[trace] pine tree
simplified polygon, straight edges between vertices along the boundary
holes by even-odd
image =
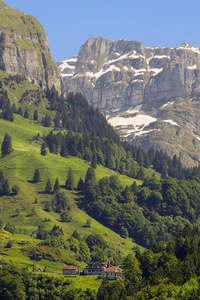
[[[1,156],[4,157],[9,154],[11,153],[12,149],[12,140],[11,136],[6,133],[4,137],[4,139],[1,146]]]
[[[50,179],[48,179],[45,189],[46,194],[47,193],[51,193],[52,189],[52,187]]]
[[[33,182],[37,183],[38,182],[41,180],[40,177],[40,173],[38,168],[37,168],[34,173],[33,178]]]
[[[54,185],[54,190],[53,188],[54,193],[57,193],[59,191],[60,187],[58,178],[57,177]]]
[[[65,185],[66,189],[70,190],[74,189],[74,184],[75,186],[74,181],[74,177],[73,172],[71,168],[70,167],[67,175],[67,177]]]

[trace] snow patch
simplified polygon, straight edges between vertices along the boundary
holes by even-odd
[[[118,126],[125,126],[132,125],[136,127],[139,126],[147,126],[151,123],[155,122],[157,119],[157,118],[146,115],[139,114],[133,117],[129,117],[125,118],[123,117],[117,116],[108,120],[108,121],[111,125],[115,127]]]
[[[171,120],[163,120],[164,122],[169,123],[172,125],[174,125],[178,126],[177,123]]]
[[[114,112],[112,113],[120,111],[121,108],[115,108],[117,109],[112,109],[111,112]]]
[[[72,74],[62,74],[61,73],[62,77],[68,77],[66,76],[72,77],[74,75]]]
[[[102,68],[99,72],[95,73],[90,72],[86,72],[86,75],[92,78],[94,77],[98,78],[107,73],[111,71],[119,71],[117,72],[121,71],[120,68],[114,65],[111,65],[108,69],[104,70]]]
[[[131,114],[136,112],[140,111],[143,105],[142,103],[141,105],[139,105],[135,107],[130,107],[126,112]]]
[[[166,107],[166,106],[174,104],[174,100],[173,102],[168,102],[163,105],[162,108]]]
[[[187,66],[188,69],[192,70],[197,69],[197,65],[192,65],[194,66]]]

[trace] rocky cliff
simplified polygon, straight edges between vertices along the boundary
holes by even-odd
[[[199,118],[200,112],[200,48],[196,48],[186,42],[175,48],[146,47],[140,42],[122,40],[118,41],[113,41],[100,38],[90,38],[80,49],[78,56],[57,64],[62,72],[67,92],[82,92],[91,104],[99,108],[106,115],[108,120],[119,132],[121,137],[142,146],[147,151],[152,144],[155,148],[166,150],[172,155],[176,154],[182,157],[182,161],[189,165],[200,161],[200,122]]]
[[[43,88],[55,86],[59,93],[64,92],[64,87],[62,78],[60,72],[51,57],[49,49],[48,40],[43,27],[35,18],[12,8],[5,4],[4,2],[0,1],[0,69],[7,73],[12,75],[17,74],[24,75],[29,81],[33,81],[38,85],[42,85]]]

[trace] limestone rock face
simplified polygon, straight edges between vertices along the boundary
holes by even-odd
[[[137,105],[143,102],[148,106],[157,103],[164,103],[176,97],[190,97],[195,91],[199,91],[198,86],[196,86],[198,74],[198,69],[200,66],[200,49],[186,43],[176,48],[162,48],[156,47],[152,48],[146,47],[140,42],[122,40],[118,41],[113,41],[101,38],[90,38],[80,49],[79,53],[73,66],[73,70],[70,74],[62,63],[57,63],[64,77],[66,92],[82,92],[86,97],[91,105],[97,106],[104,112],[119,108],[123,110],[131,106]],[[66,76],[66,72],[71,76]]]
[[[64,92],[64,86],[61,74],[52,59],[49,49],[48,39],[42,26],[34,17],[27,15],[9,7],[4,2],[0,1],[0,69],[9,74],[14,75],[16,74],[23,75],[30,81],[34,81],[36,85],[41,85],[45,88],[55,86],[59,93]]]
[[[65,84],[66,92],[82,92],[90,103],[101,110],[107,117],[108,122],[119,132],[121,138],[142,147],[146,152],[153,145],[156,149],[165,150],[170,154],[180,156],[185,165],[190,166],[200,161],[200,50],[185,42],[176,48],[145,47],[142,43],[124,40],[116,41],[107,40],[102,38],[90,38],[80,49],[78,56],[59,64]]]

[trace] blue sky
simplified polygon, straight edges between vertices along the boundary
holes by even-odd
[[[199,15],[200,9],[200,0],[136,0],[114,0],[53,0],[5,0],[4,2],[12,7],[36,17],[44,27],[49,39],[49,43],[52,56],[55,62],[61,61],[77,54],[82,44],[84,44],[89,37],[102,37],[113,40],[122,39],[140,41],[146,46],[175,47],[179,46],[183,42],[187,42],[196,47],[200,47],[200,19]]]

